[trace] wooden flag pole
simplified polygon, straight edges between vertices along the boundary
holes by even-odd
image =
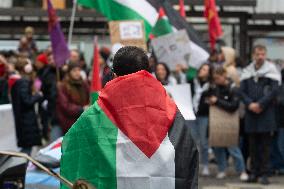
[[[76,11],[77,4],[77,0],[73,0],[73,5],[71,17],[69,30],[68,37],[68,44],[69,48],[70,48],[72,41],[72,37],[73,33],[74,23]]]

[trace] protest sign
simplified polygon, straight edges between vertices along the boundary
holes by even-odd
[[[213,147],[227,147],[236,146],[238,145],[239,137],[239,111],[237,111],[233,113],[229,113],[215,106],[211,106],[210,108],[209,119],[209,145]]]
[[[17,149],[15,129],[12,108],[11,104],[6,104],[8,105],[0,105],[0,146],[0,150],[12,150],[16,151]]]
[[[180,30],[180,31],[161,36],[152,40],[152,44],[155,54],[157,58],[158,62],[163,62],[167,64],[170,68],[172,70],[176,69],[176,65],[180,64],[188,67],[189,66],[198,69],[203,62],[197,61],[195,61],[199,59],[195,57],[199,55],[194,55],[193,50],[193,44],[194,45],[190,40],[186,31],[187,30]]]
[[[144,22],[142,21],[130,20],[128,21],[113,21],[109,22],[109,26],[111,41],[112,45],[119,43],[125,46],[136,46],[144,49],[145,51],[147,48],[145,35]]]
[[[181,113],[185,119],[186,120],[195,120],[196,118],[194,113],[193,110],[190,86],[189,84],[183,84],[179,85],[165,86],[166,91],[168,92],[171,97],[172,97]]]

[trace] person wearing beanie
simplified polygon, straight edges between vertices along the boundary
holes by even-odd
[[[58,120],[64,134],[66,133],[79,117],[84,110],[89,104],[89,87],[87,83],[82,79],[81,74],[81,67],[79,63],[69,63],[68,66],[67,74],[65,78],[58,86],[57,104],[56,109]]]

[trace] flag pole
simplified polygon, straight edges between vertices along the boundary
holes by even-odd
[[[72,41],[72,37],[73,33],[74,23],[76,11],[77,4],[77,0],[73,0],[73,5],[71,17],[69,30],[68,37],[68,45],[70,48]]]

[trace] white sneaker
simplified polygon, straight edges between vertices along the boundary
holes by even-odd
[[[224,179],[226,177],[226,173],[224,172],[219,172],[216,177],[218,179]]]
[[[240,176],[240,180],[243,182],[248,181],[249,177],[247,173],[246,172],[242,172]]]
[[[210,174],[209,170],[207,166],[204,166],[204,167],[201,174],[203,176],[210,176]]]

